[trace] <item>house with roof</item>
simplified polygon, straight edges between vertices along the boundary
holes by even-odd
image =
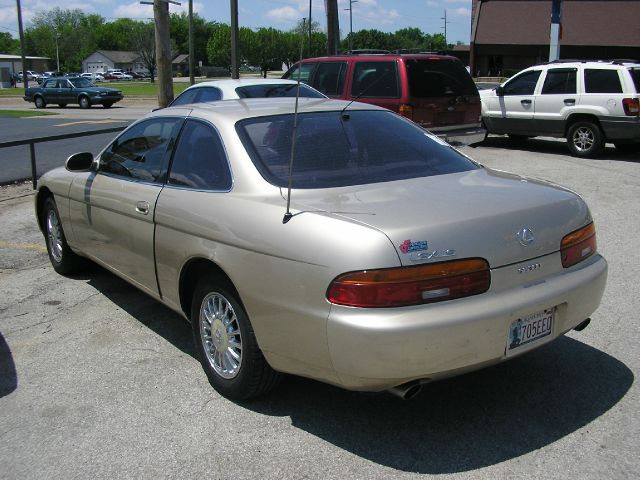
[[[550,31],[552,0],[472,0],[470,60],[471,73],[475,76],[509,76],[529,66],[545,62],[549,60]],[[586,60],[613,59],[640,59],[640,0],[562,0],[561,7],[560,40],[560,59],[582,59]]]
[[[147,72],[147,68],[140,57],[138,53],[130,51],[120,51],[98,50],[87,57],[82,63],[82,68],[83,72],[94,73],[103,73],[111,69],[120,69],[124,71],[141,72]]]

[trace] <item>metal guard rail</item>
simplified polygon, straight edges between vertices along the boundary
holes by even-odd
[[[117,127],[112,127],[103,129],[57,135],[42,137],[38,137],[24,140],[20,140],[5,142],[0,142],[0,149],[5,148],[18,146],[29,145],[30,149],[30,154],[32,177],[32,183],[34,191],[37,187],[37,172],[36,167],[35,144],[47,142],[93,135],[118,132],[124,130],[127,126],[121,126]]]

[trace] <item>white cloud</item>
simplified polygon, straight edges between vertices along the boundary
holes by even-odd
[[[273,21],[281,23],[290,22],[294,22],[300,20],[303,16],[300,11],[290,6],[286,6],[284,7],[278,8],[270,10],[265,14],[265,17]]]
[[[137,2],[125,5],[122,5],[115,9],[114,16],[119,18],[121,17],[125,18],[140,19],[152,18],[154,14],[153,13],[153,5],[141,4]]]
[[[469,9],[461,7],[450,11],[451,12],[456,16],[466,17],[470,17],[471,13]]]

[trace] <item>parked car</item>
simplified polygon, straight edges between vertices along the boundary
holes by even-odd
[[[123,98],[122,92],[116,89],[96,86],[90,80],[80,77],[58,77],[45,80],[41,86],[27,88],[25,91],[24,101],[33,102],[37,108],[44,108],[49,104],[57,104],[61,107],[64,107],[71,103],[75,104],[79,104],[81,108],[89,108],[93,105],[100,104],[108,108]]]
[[[372,54],[365,50],[362,54],[304,59],[287,71],[282,78],[297,79],[299,73],[301,80],[331,98],[360,101],[384,107],[399,113],[452,144],[472,144],[483,140],[486,134],[480,119],[480,100],[476,86],[462,63],[456,57],[431,54]]]
[[[112,71],[111,72],[107,72],[104,76],[104,80],[124,80],[128,81],[133,80],[132,76],[122,72]]]
[[[613,142],[618,149],[625,151],[640,151],[640,63],[621,60],[611,61],[558,61],[527,68],[493,90],[481,90],[483,121],[489,133],[506,134],[519,140],[536,136],[565,137],[571,154],[581,157],[595,157],[604,149],[606,142]]]
[[[556,185],[485,168],[401,116],[372,105],[301,97],[298,114],[294,115],[295,98],[229,100],[156,110],[131,125],[95,158],[90,152],[70,156],[64,167],[47,172],[39,178],[34,206],[54,270],[65,275],[83,268],[82,256],[95,261],[191,321],[196,349],[212,385],[227,398],[244,399],[270,391],[283,373],[306,376],[354,390],[379,391],[388,389],[401,395],[413,395],[421,384],[507,360],[547,343],[573,329],[583,329],[599,303],[606,283],[607,263],[597,252],[594,224],[587,205],[576,193]]]
[[[298,82],[292,80],[276,79],[226,79],[202,82],[191,86],[184,90],[169,106],[175,106],[193,103],[243,98],[288,97],[295,97],[298,91]],[[308,85],[300,83],[299,97],[322,98],[328,98]]]
[[[129,75],[134,79],[137,80],[143,80],[150,79],[150,75],[148,73],[140,72],[125,72]]]
[[[90,73],[86,72],[87,73],[83,73],[79,76],[86,78],[94,82],[100,82],[104,81],[104,77],[101,73],[95,72]]]
[[[26,76],[28,80],[35,80],[36,78],[37,73],[33,71],[26,71]],[[20,82],[21,81],[22,81],[25,74],[21,71],[19,71],[17,75]]]

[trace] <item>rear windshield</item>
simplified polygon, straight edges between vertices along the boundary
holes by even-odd
[[[635,91],[640,94],[640,68],[631,68],[629,71],[634,83],[635,87]]]
[[[478,95],[477,89],[471,77],[462,64],[458,60],[440,59],[407,59],[406,66],[409,82],[410,96],[416,98],[469,95]]]
[[[431,137],[427,132],[393,113],[385,111],[352,111],[343,116],[340,112],[319,112],[299,114],[292,174],[292,187],[306,189],[327,188],[376,183],[460,172],[478,168],[475,164],[446,144]],[[288,114],[275,116],[252,118],[238,122],[236,129],[256,167],[267,181],[279,187],[287,187],[291,152],[291,143],[294,115]]]
[[[249,85],[236,88],[236,92],[240,98],[254,98],[277,97],[295,97],[297,92],[297,84],[282,83],[282,84]],[[310,88],[304,84],[300,84],[300,97],[321,98],[325,98],[320,93]]]

